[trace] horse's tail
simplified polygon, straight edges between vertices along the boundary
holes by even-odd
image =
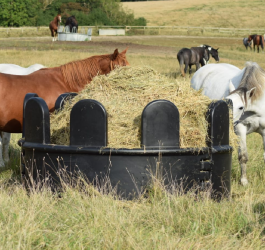
[[[184,57],[182,52],[180,52],[177,54],[177,58],[179,62],[181,74],[184,78],[185,77],[184,66]]]
[[[260,36],[260,44],[263,51],[264,48],[264,38],[261,34]]]

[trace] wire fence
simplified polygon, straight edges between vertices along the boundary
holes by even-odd
[[[125,29],[125,35],[185,35],[206,36],[235,37],[239,37],[246,36],[252,34],[258,34],[262,35],[265,34],[265,29],[257,28],[259,29],[251,28],[231,28],[209,27],[182,26],[79,26],[78,32],[82,34],[82,30],[85,30],[91,27],[93,31],[92,34],[94,36],[99,35],[99,29]],[[35,36],[50,36],[50,32],[48,26],[40,26],[36,27],[0,27],[0,37],[12,37]]]

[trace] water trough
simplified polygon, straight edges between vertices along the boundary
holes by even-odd
[[[90,41],[92,38],[92,28],[88,28],[87,31],[85,28],[81,28],[81,29],[80,33],[77,33],[74,26],[72,32],[70,32],[69,26],[64,26],[66,27],[60,26],[58,30],[58,40],[61,41]]]

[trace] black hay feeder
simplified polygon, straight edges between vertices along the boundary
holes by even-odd
[[[141,124],[141,144],[145,147],[134,149],[121,149],[107,148],[107,113],[103,105],[95,100],[87,99],[77,102],[72,109],[70,116],[70,146],[54,145],[50,143],[50,122],[49,111],[45,101],[34,94],[26,94],[24,108],[24,139],[19,140],[23,151],[22,163],[22,173],[25,179],[32,178],[36,181],[45,177],[49,173],[56,181],[59,166],[64,166],[68,172],[79,170],[92,182],[108,179],[113,187],[117,187],[118,192],[123,198],[130,199],[138,196],[143,192],[150,182],[153,174],[159,171],[166,185],[173,182],[182,185],[187,191],[195,185],[202,188],[211,183],[214,196],[218,198],[230,195],[230,179],[232,155],[232,148],[229,144],[229,111],[227,103],[223,101],[214,102],[210,104],[206,117],[209,125],[208,130],[208,135],[211,140],[207,142],[207,146],[201,149],[191,148],[179,148],[179,113],[177,107],[172,103],[166,100],[156,100],[148,104],[143,110]],[[69,94],[65,94],[57,99],[57,109],[63,105],[63,99]]]

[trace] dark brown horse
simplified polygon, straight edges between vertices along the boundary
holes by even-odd
[[[66,21],[65,26],[69,26],[70,30],[70,32],[77,33],[78,33],[78,23],[75,17],[76,16],[72,16],[68,17]]]
[[[120,53],[119,53],[117,48],[112,54],[93,56],[89,58],[68,63],[59,67],[45,68],[37,71],[29,75],[13,75],[0,73],[0,98],[1,102],[0,111],[0,131],[14,133],[22,133],[23,103],[24,98],[27,93],[35,93],[46,101],[50,112],[54,111],[55,102],[59,95],[66,92],[78,92],[82,90],[95,76],[100,75],[107,74],[117,66],[125,66],[129,64],[126,58],[126,53],[127,49]]]
[[[59,14],[52,20],[54,21],[51,21],[49,25],[49,30],[50,28],[52,39],[53,37],[52,41],[56,41],[57,31],[59,24],[60,26],[61,19],[61,15]]]
[[[259,44],[261,47],[263,51],[264,47],[264,37],[261,35],[253,34],[255,35],[249,35],[248,38],[248,42],[254,41],[253,42],[254,50],[255,52],[255,47],[257,44],[257,51],[259,54]]]

